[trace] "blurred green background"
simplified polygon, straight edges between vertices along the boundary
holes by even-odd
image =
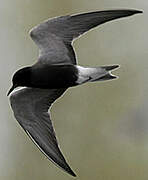
[[[147,38],[148,20],[148,0],[46,0],[0,0],[0,46],[1,60],[0,73],[1,91],[0,112],[1,116],[0,129],[0,180],[27,180],[25,179],[47,180],[51,179],[58,180],[68,180],[73,178],[63,172],[52,164],[36,147],[26,135],[20,127],[13,116],[6,93],[11,84],[11,77],[14,72],[21,67],[32,64],[37,60],[38,50],[28,34],[30,29],[42,21],[51,17],[69,14],[99,10],[123,8],[131,8],[143,10],[144,14],[137,15],[123,19],[120,19],[101,26],[90,32],[76,41],[74,43],[80,65],[93,66],[115,64],[120,64],[121,68],[114,73],[121,77],[116,80],[108,82],[86,84],[79,87],[69,89],[65,95],[52,107],[52,117],[61,148],[68,162],[78,176],[77,179],[84,180],[148,180],[148,139],[148,81],[147,75],[148,67],[148,42]]]

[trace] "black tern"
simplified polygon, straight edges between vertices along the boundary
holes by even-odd
[[[76,176],[66,161],[60,150],[52,123],[48,111],[51,106],[57,98],[58,98],[70,87],[76,86],[88,82],[92,82],[115,79],[117,77],[113,75],[112,76],[111,71],[119,67],[118,65],[95,67],[96,68],[78,66],[77,63],[75,53],[72,44],[73,40],[89,30],[99,25],[115,19],[133,15],[138,13],[142,13],[142,11],[128,9],[130,10],[111,10],[92,12],[74,15],[70,15],[53,18],[46,21],[33,28],[30,32],[30,36],[39,48],[39,57],[37,63],[29,67],[22,68],[15,73],[12,79],[13,85],[7,95],[11,93],[10,98],[10,103],[16,119],[27,134],[37,146],[45,155],[47,158],[72,176]],[[17,87],[21,87],[21,89],[14,89]]]

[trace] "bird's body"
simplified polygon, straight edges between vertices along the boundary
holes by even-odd
[[[48,89],[65,88],[71,87],[75,85],[76,85],[77,78],[78,72],[77,68],[73,65],[69,65],[52,65],[48,66],[42,65],[44,66],[39,66],[27,67],[25,72],[24,69],[24,68],[19,71],[23,73],[21,74],[20,72],[18,77],[22,79],[21,80],[27,77],[28,81],[26,85],[27,87],[31,87],[44,89]]]
[[[39,48],[39,58],[37,63],[32,66],[23,68],[17,71],[14,75],[12,80],[14,84],[8,93],[8,96],[12,91],[10,98],[10,102],[16,118],[19,123],[28,135],[43,153],[53,162],[58,166],[73,176],[75,176],[75,174],[68,165],[59,148],[48,110],[54,101],[58,98],[70,87],[79,85],[87,82],[91,82],[114,79],[115,77],[110,72],[120,66],[114,65],[90,68],[92,67],[86,67],[78,66],[77,63],[75,53],[71,44],[73,40],[89,30],[101,24],[115,19],[133,15],[137,13],[141,13],[141,11],[133,10],[109,10],[107,11],[100,11],[81,14],[70,16],[66,16],[50,19],[33,28],[30,33],[31,37]],[[18,86],[22,86],[26,88],[13,92],[12,92]]]
[[[13,81],[17,81],[17,85],[22,86],[37,88],[46,89],[54,89],[67,88],[78,85],[82,84],[89,81],[90,82],[99,80],[105,76],[106,78],[106,75],[110,75],[110,76],[109,80],[117,77],[112,75],[111,75],[109,71],[119,67],[118,65],[114,65],[110,66],[94,68],[87,68],[80,66],[69,64],[65,65],[49,65],[51,66],[45,65],[39,66],[35,65],[31,67],[26,67],[17,71],[13,78]],[[105,79],[103,80],[107,80],[109,79]]]

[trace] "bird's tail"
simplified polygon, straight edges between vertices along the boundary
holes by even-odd
[[[118,77],[112,74],[111,73],[112,70],[119,68],[119,65],[112,65],[110,66],[105,66],[99,67],[96,69],[98,69],[98,73],[95,75],[94,73],[94,79],[93,77],[93,73],[92,76],[92,80],[91,78],[90,82],[99,81],[111,80],[116,78]],[[102,69],[102,76],[99,72],[100,72],[100,68]],[[97,78],[96,76],[97,74]]]
[[[117,76],[113,75],[112,75],[111,71],[115,70],[115,69],[119,68],[119,65],[111,65],[107,66],[103,66],[94,68],[85,68],[80,66],[76,66],[78,67],[78,78],[77,82],[78,84],[82,84],[86,82],[91,82],[100,81],[111,80],[117,78]]]

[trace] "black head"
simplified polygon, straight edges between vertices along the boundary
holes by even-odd
[[[7,96],[17,87],[22,86],[27,86],[30,80],[30,77],[31,67],[27,67],[23,68],[19,70],[13,75],[12,82],[13,84],[8,93]]]

